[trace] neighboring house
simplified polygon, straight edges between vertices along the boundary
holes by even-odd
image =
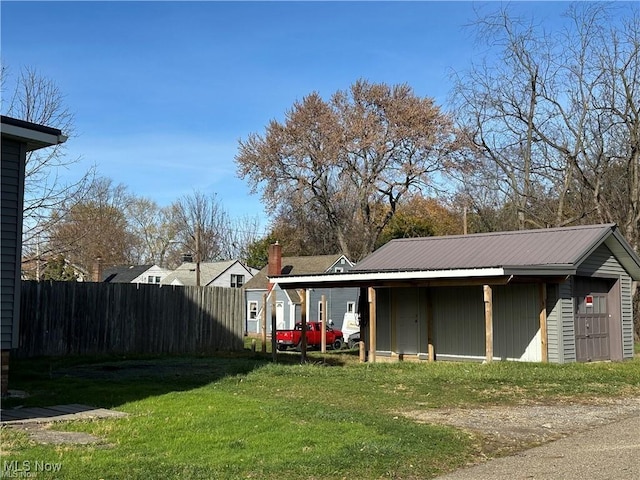
[[[413,359],[427,360],[446,359],[489,361],[496,359],[562,363],[628,359],[634,356],[632,282],[640,280],[640,259],[613,224],[483,234],[393,240],[367,257],[350,272],[335,276],[271,277],[281,288],[316,288],[326,286],[356,286],[368,289],[370,317],[363,312],[370,361]]]
[[[329,274],[348,272],[354,267],[353,263],[342,254],[314,256],[282,257],[280,244],[270,245],[269,254],[269,263],[246,284],[247,314],[246,333],[261,333],[261,316],[264,305],[264,295],[267,294],[267,332],[271,333],[271,307],[274,294],[276,307],[276,329],[292,329],[296,321],[300,321],[302,300],[295,289],[284,289],[269,284],[268,275],[296,275]],[[327,304],[327,319],[334,322],[335,327],[340,328],[346,313],[355,314],[359,290],[352,288],[315,288],[305,292],[306,318],[311,321],[324,319],[321,300],[324,294]]]
[[[161,281],[173,271],[154,265],[150,264],[148,265],[142,265],[118,266],[106,268],[102,273],[101,281],[108,283],[124,283],[147,284],[155,284],[160,285]]]
[[[204,262],[200,263],[200,286],[214,286],[230,288],[239,288],[244,286],[248,280],[253,277],[252,269],[248,268],[241,262],[237,260],[231,260],[219,262]],[[162,285],[196,286],[196,270],[197,264],[193,262],[185,262],[164,278],[161,282]]]
[[[54,255],[48,255],[37,258],[23,259],[21,267],[22,275],[21,273],[22,280],[42,280],[47,278],[47,271],[51,264],[55,264],[60,261],[61,257]],[[72,274],[76,282],[82,282],[89,281],[90,277],[90,273],[80,266],[70,262],[65,258],[62,259],[65,270]]]
[[[0,124],[1,136],[1,185],[0,189],[1,207],[1,338],[1,364],[2,368],[1,395],[7,394],[10,350],[18,347],[19,332],[20,294],[22,243],[22,230],[26,157],[29,152],[63,143],[67,139],[60,130],[8,117],[2,115]]]

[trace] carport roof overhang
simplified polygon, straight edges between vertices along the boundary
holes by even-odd
[[[553,283],[562,281],[568,276],[576,273],[576,268],[572,265],[541,265],[537,266],[494,267],[467,269],[432,270],[374,271],[353,271],[342,273],[289,276],[277,276],[269,277],[269,281],[274,283],[285,289],[308,288],[370,287],[417,286],[455,286],[488,284],[492,285],[505,284],[518,281],[541,282]]]

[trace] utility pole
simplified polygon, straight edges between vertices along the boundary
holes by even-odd
[[[196,286],[199,287],[201,286],[200,264],[201,260],[200,255],[200,224],[196,225],[195,240],[195,249],[196,271]]]
[[[468,231],[467,226],[467,212],[468,210],[466,205],[464,206],[463,207],[463,234],[466,235],[467,235]]]

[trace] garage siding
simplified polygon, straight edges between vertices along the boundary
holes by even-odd
[[[506,360],[541,361],[541,347],[539,313],[539,284],[506,285],[493,287],[494,321],[493,328],[494,358]]]
[[[623,358],[633,358],[634,354],[632,298],[632,281],[630,277],[611,252],[607,246],[603,244],[598,247],[578,268],[577,274],[581,276],[589,276],[616,279],[620,280],[621,311],[622,329],[622,338]]]
[[[392,349],[392,340],[391,329],[392,325],[391,304],[391,289],[387,288],[378,288],[376,291],[376,348],[377,352],[385,352],[390,353]]]
[[[575,328],[574,321],[574,305],[572,293],[573,289],[572,284],[573,284],[571,279],[564,282],[559,285],[559,292],[560,296],[559,305],[561,335],[562,355],[560,363],[569,363],[576,362]]]
[[[0,204],[1,212],[1,238],[0,251],[2,267],[1,273],[1,301],[0,305],[1,315],[1,346],[2,350],[17,348],[18,342],[19,306],[21,260],[22,210],[25,146],[18,142],[3,138],[1,148],[2,154],[1,185],[0,190],[1,200]]]
[[[562,363],[563,353],[562,344],[560,340],[561,323],[560,321],[561,317],[560,312],[561,308],[559,300],[559,285],[555,284],[547,284],[547,343],[548,361],[552,363]]]
[[[485,358],[485,328],[483,294],[481,286],[469,287],[434,288],[431,293],[431,298],[433,302],[433,331],[436,356],[444,358],[468,358],[481,360]]]

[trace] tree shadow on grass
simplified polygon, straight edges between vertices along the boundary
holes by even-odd
[[[43,357],[32,359],[17,359],[12,362],[11,371],[10,389],[22,391],[28,395],[24,398],[3,398],[3,408],[22,407],[43,407],[68,404],[81,404],[104,408],[116,408],[122,404],[172,392],[189,391],[231,377],[242,377],[273,362],[271,355],[247,351],[203,356],[110,356],[88,357],[79,356],[69,357]],[[308,362],[325,366],[341,366],[350,361],[347,357],[340,355],[318,355],[310,357]],[[277,362],[281,364],[300,364],[300,355],[279,353]]]

